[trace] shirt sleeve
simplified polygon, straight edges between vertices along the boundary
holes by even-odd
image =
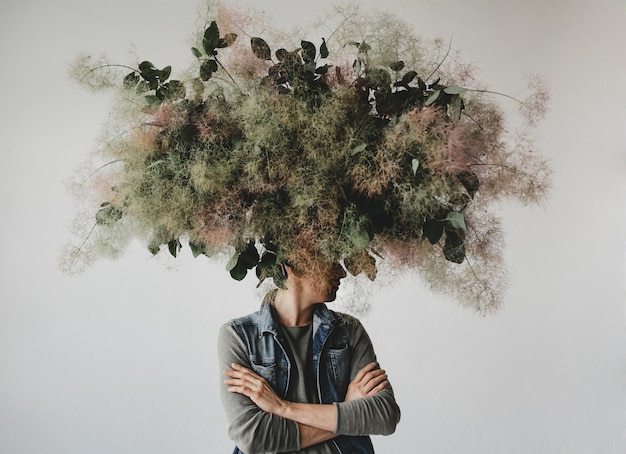
[[[250,453],[296,451],[300,450],[300,433],[297,423],[265,412],[258,408],[247,396],[237,393],[228,392],[228,386],[223,383],[224,378],[223,371],[231,368],[231,363],[237,363],[245,367],[252,368],[249,359],[246,346],[230,323],[226,323],[220,329],[217,343],[220,378],[220,396],[228,422],[228,435],[243,452]]]
[[[392,387],[390,385],[373,396],[346,402],[337,402],[337,434],[354,436],[369,435],[387,435],[393,433],[400,419],[400,409],[396,402]],[[346,323],[350,334],[350,345],[352,349],[350,379],[354,379],[359,370],[371,362],[376,361],[376,357],[370,337],[360,322],[355,319],[348,319]]]

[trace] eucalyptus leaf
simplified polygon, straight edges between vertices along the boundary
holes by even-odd
[[[139,70],[141,75],[146,81],[151,82],[155,82],[157,78],[160,74],[160,72],[150,61],[144,61],[139,64]]]
[[[192,54],[198,59],[202,58],[203,55],[201,51],[195,47],[192,47],[191,50]]]
[[[445,258],[449,261],[459,264],[465,260],[465,249],[462,237],[457,233],[453,231],[446,232],[446,237],[443,250]]]
[[[113,225],[123,217],[123,213],[121,210],[107,202],[105,202],[100,205],[100,207],[96,213],[95,217],[97,225]]]
[[[442,223],[438,221],[434,220],[429,220],[424,223],[422,227],[423,231],[430,243],[434,245],[440,240],[442,236],[444,231],[444,227]]]
[[[248,270],[246,267],[241,265],[242,264],[237,263],[235,267],[230,270],[230,274],[232,278],[238,281],[242,280],[246,277]]]
[[[407,85],[414,80],[417,75],[417,72],[415,71],[407,71],[402,78],[402,84],[403,82],[406,86]]]
[[[168,242],[168,248],[170,253],[173,257],[177,257],[178,251],[180,250],[181,246],[179,239],[175,239]]]
[[[431,94],[425,102],[424,105],[425,106],[427,107],[433,104],[439,97],[441,93],[441,91],[439,90],[437,90]]]
[[[204,61],[200,67],[200,77],[203,81],[207,81],[211,78],[213,73],[217,71],[218,67],[216,61],[212,59]]]
[[[468,89],[456,86],[451,86],[444,88],[444,90],[443,90],[446,94],[455,95],[459,95],[464,93],[468,91]]]
[[[275,274],[274,272],[276,265],[276,254],[269,251],[265,251],[262,256],[257,266],[255,271],[256,275],[260,282],[259,283],[263,282],[266,278],[271,277]]]
[[[320,47],[320,58],[324,59],[328,57],[329,55],[327,44],[324,38],[322,38],[322,43]]]
[[[203,49],[207,55],[212,55],[218,45],[219,39],[219,29],[217,23],[214,21],[212,21],[208,28],[205,31],[203,38]]]
[[[236,251],[231,257],[229,261],[226,266],[226,270],[229,271],[233,270],[236,266],[239,260],[239,255],[240,255],[238,251]]]
[[[275,53],[276,57],[280,63],[281,62],[284,61],[286,57],[287,57],[289,53],[286,49],[283,48],[279,48]]]
[[[252,37],[251,40],[251,48],[256,57],[263,60],[271,60],[271,50],[269,46],[266,41],[259,37]]]
[[[239,262],[243,267],[244,265],[247,269],[251,269],[257,265],[259,261],[259,255],[257,250],[253,241],[249,241],[246,245],[244,249],[239,256]]]
[[[359,223],[358,223],[353,219],[349,219],[345,226],[344,233],[346,236],[353,244],[357,250],[362,250],[366,248],[369,244],[371,240],[370,236],[366,229]]]
[[[159,78],[162,82],[166,80],[170,77],[172,68],[170,67],[172,66],[167,66],[161,70],[159,74]]]
[[[368,145],[368,143],[363,143],[353,148],[351,154],[353,156],[360,153],[366,149]]]
[[[445,221],[447,221],[452,228],[465,232],[467,229],[463,213],[455,211],[451,211],[446,217]]]
[[[184,85],[181,81],[177,80],[171,80],[167,85],[166,98],[174,100],[184,99],[186,95],[186,90]]]
[[[321,74],[319,75],[327,74],[328,70],[332,65],[325,64],[325,65],[319,67],[315,69],[315,74]]]
[[[413,175],[417,175],[416,174],[419,167],[419,160],[415,158],[413,159],[412,160],[412,167]]]
[[[195,243],[190,241],[189,244],[193,257],[196,258],[200,255],[206,255],[206,253],[205,249],[203,245],[199,243]]]
[[[136,88],[136,92],[137,94],[141,94],[149,91],[150,89],[149,85],[148,84],[145,80],[141,80],[137,85]]]
[[[302,58],[305,64],[308,63],[312,63],[315,61],[316,53],[316,49],[315,45],[311,42],[302,40],[301,43],[301,52]]]
[[[463,100],[460,95],[453,95],[450,100],[449,105],[448,113],[451,120],[455,122],[459,120],[464,106]]]
[[[130,89],[134,87],[138,84],[140,80],[140,76],[134,71],[133,71],[126,76],[123,81],[123,84],[126,89]]]
[[[224,36],[224,37],[219,39],[217,47],[219,48],[223,48],[231,46],[235,42],[238,35],[234,33],[229,33]]]

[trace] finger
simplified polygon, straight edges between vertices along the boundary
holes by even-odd
[[[387,375],[388,374],[384,373],[377,376],[372,379],[367,383],[367,388],[372,389],[388,379]]]
[[[389,384],[388,380],[385,380],[379,384],[372,389],[368,394],[369,395],[374,395],[386,388]]]
[[[353,378],[353,382],[357,383],[361,381],[367,373],[373,370],[376,366],[376,362],[371,362],[359,370],[354,379]]]
[[[361,381],[362,384],[364,385],[377,378],[381,376],[386,375],[386,371],[381,369],[377,369],[366,374],[365,375]]]

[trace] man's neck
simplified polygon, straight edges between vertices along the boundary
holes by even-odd
[[[318,302],[306,300],[300,293],[295,290],[283,290],[279,289],[274,300],[274,306],[277,317],[280,324],[288,326],[304,326],[312,322],[314,306]]]

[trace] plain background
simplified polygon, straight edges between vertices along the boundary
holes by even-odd
[[[432,294],[412,275],[383,287],[373,286],[369,312],[362,317],[384,368],[388,369],[403,415],[395,435],[374,438],[378,453],[626,453],[625,209],[626,159],[626,4],[621,0],[433,0],[360,2],[398,15],[413,24],[420,36],[454,38],[454,46],[480,68],[480,80],[494,89],[514,94],[524,87],[525,73],[541,73],[551,86],[552,108],[537,131],[537,145],[554,169],[554,191],[542,208],[507,204],[501,207],[507,239],[506,258],[513,281],[504,307],[496,316],[482,317],[445,298]],[[122,63],[134,63],[127,51],[133,44],[141,57],[180,68],[190,62],[189,40],[196,27],[196,0],[108,0],[3,0],[0,9],[0,154],[0,452],[10,454],[224,453],[232,450],[218,398],[219,372],[216,367],[215,338],[217,329],[226,319],[255,310],[260,300],[252,277],[240,284],[230,280],[221,263],[192,258],[188,251],[178,260],[154,259],[137,243],[117,262],[100,262],[77,277],[60,274],[56,261],[74,211],[64,183],[93,148],[101,125],[106,120],[111,98],[85,92],[67,79],[67,67],[79,51],[104,52]],[[303,23],[327,10],[332,1],[301,2],[270,0],[258,4],[284,24]]]

